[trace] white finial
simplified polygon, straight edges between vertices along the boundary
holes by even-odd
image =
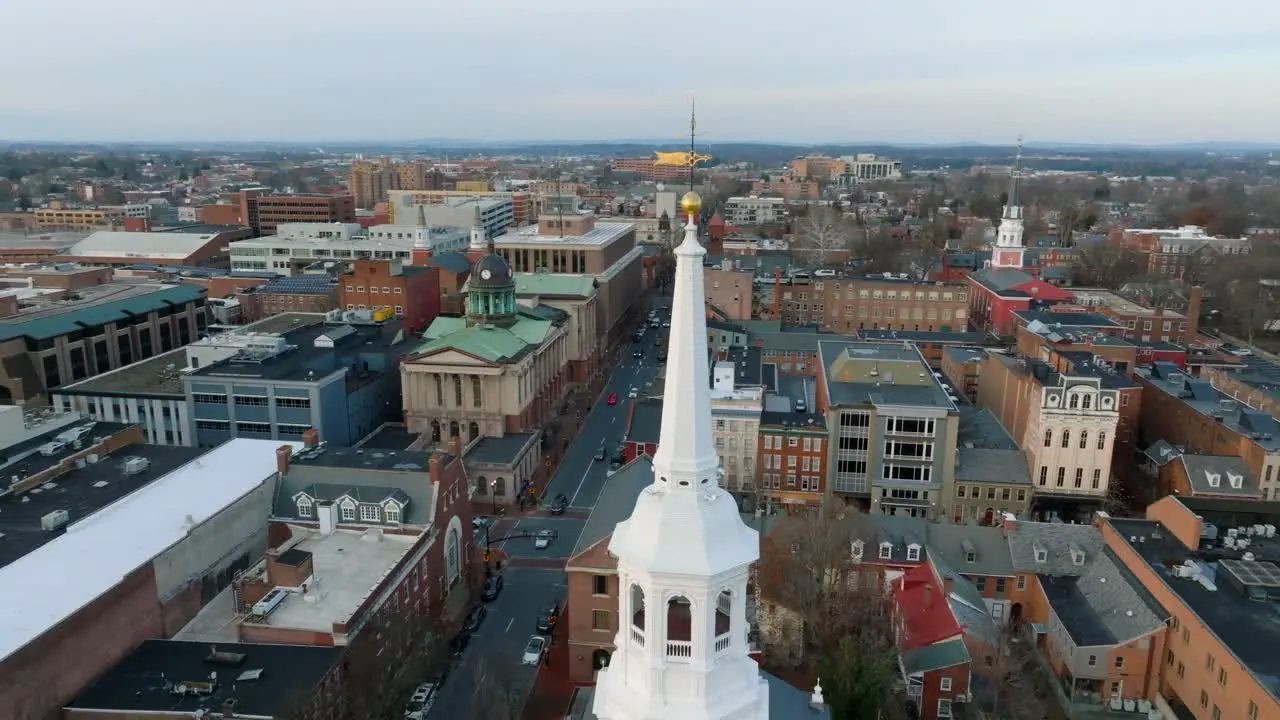
[[[825,701],[823,695],[821,684],[820,685],[820,678],[816,683],[812,693],[810,702],[813,707],[821,707],[825,706]]]

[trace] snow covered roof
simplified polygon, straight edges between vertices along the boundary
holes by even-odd
[[[301,443],[235,438],[78,522],[68,525],[64,535],[0,569],[0,587],[21,590],[0,593],[0,661],[14,654],[121,582],[125,577],[186,537],[192,528],[210,519],[261,484],[277,470],[276,449],[285,443],[300,449]]]

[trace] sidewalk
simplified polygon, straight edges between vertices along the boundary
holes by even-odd
[[[569,610],[566,610],[559,619],[552,637],[552,643],[548,656],[548,661],[540,668],[525,705],[522,720],[564,720],[571,706],[575,684],[568,679],[569,657],[569,647],[567,641],[567,617]]]

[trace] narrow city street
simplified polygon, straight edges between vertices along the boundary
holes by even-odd
[[[610,456],[624,438],[630,404],[637,400],[627,397],[633,386],[643,395],[662,371],[655,342],[661,330],[651,328],[639,342],[631,342],[630,332],[619,350],[619,357],[605,387],[589,408],[578,436],[571,442],[544,495],[544,507],[532,511],[512,513],[487,528],[494,541],[495,557],[504,558],[503,576],[506,585],[498,598],[488,603],[487,616],[447,678],[428,717],[469,719],[479,687],[477,678],[483,671],[522,699],[528,695],[538,675],[538,668],[521,664],[522,649],[534,633],[538,616],[554,602],[563,604],[566,598],[565,564],[606,481],[609,458],[597,462],[594,457],[603,442]],[[571,500],[567,512],[553,516],[545,507],[561,492]],[[547,549],[536,549],[533,535],[548,529],[554,534]],[[669,307],[669,295],[655,299],[654,308]],[[608,405],[609,394],[617,392],[617,404]],[[637,349],[644,351],[641,359],[632,356]]]

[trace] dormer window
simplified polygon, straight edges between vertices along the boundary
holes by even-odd
[[[976,562],[976,548],[967,538],[961,541],[961,547],[965,554],[965,562],[971,564]]]
[[[858,563],[862,561],[863,556],[864,544],[862,540],[853,540],[851,551],[853,562]]]
[[[1239,489],[1242,488],[1243,479],[1243,475],[1229,472],[1227,474],[1230,486],[1235,489]]]
[[[1220,486],[1221,478],[1221,474],[1206,470],[1204,473],[1207,481],[1210,487],[1216,488]]]
[[[890,559],[892,556],[892,544],[888,542],[882,542],[879,547],[879,559]]]
[[[918,561],[920,558],[921,546],[913,543],[908,546],[907,551],[907,559],[911,561]]]
[[[1072,544],[1069,548],[1071,558],[1073,565],[1082,566],[1085,562],[1085,553],[1082,548]]]
[[[298,497],[297,502],[297,515],[301,518],[311,518],[314,514],[314,510],[312,500],[307,496],[303,495]]]
[[[340,517],[343,522],[354,522],[356,519],[356,505],[354,501],[349,498],[345,498],[340,505]]]
[[[360,518],[362,522],[378,522],[380,519],[379,507],[377,505],[367,504],[361,504],[359,509],[360,511]]]
[[[401,521],[401,509],[395,502],[387,502],[383,507],[384,518],[387,523],[399,524]]]
[[[1040,563],[1047,562],[1047,549],[1042,546],[1038,543],[1034,543],[1033,548],[1035,562]]]

